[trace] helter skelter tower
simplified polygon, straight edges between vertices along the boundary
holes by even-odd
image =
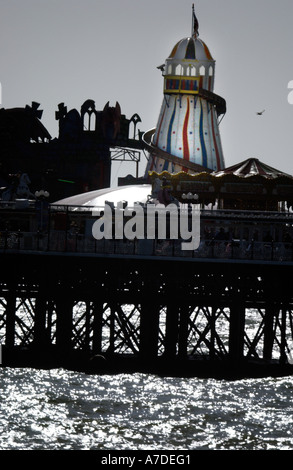
[[[162,71],[164,79],[164,96],[156,128],[144,134],[144,140],[148,147],[150,156],[146,171],[152,171],[161,172],[165,170],[172,173],[180,171],[184,171],[192,173],[200,171],[218,171],[224,168],[224,160],[219,130],[219,117],[226,113],[226,103],[224,99],[213,93],[215,73],[215,62],[207,46],[198,36],[199,24],[192,5],[192,35],[177,42],[163,66],[159,67]]]

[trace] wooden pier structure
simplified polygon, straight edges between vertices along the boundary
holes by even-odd
[[[213,377],[236,377],[291,374],[293,369],[290,354],[293,342],[293,291],[292,287],[293,243],[286,240],[255,242],[251,239],[222,241],[203,239],[197,250],[183,252],[178,248],[178,240],[95,240],[87,230],[87,221],[92,218],[89,212],[50,206],[46,230],[36,231],[37,218],[35,210],[17,211],[7,207],[5,221],[10,220],[10,228],[1,231],[0,243],[1,257],[0,286],[0,337],[2,352],[2,366],[61,367],[93,373],[135,372],[140,371],[166,375],[179,375]],[[239,211],[202,211],[201,226],[203,233],[210,226],[238,223],[238,228],[252,232],[257,224],[258,228],[269,226],[276,236],[284,226],[291,228],[293,220],[292,214],[266,213],[265,217],[252,212],[249,218]],[[16,216],[21,230],[15,231],[12,224]],[[79,227],[74,233],[70,232],[72,226]]]

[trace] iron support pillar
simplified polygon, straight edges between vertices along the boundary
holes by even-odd
[[[60,292],[56,301],[57,322],[56,331],[56,345],[59,352],[67,352],[71,350],[72,344],[72,313],[73,301],[71,298],[69,293],[63,291],[62,293]]]
[[[287,310],[285,306],[283,306],[280,313],[281,313],[281,341],[280,362],[281,364],[285,364],[287,360],[286,349],[286,326],[287,314]]]
[[[236,365],[243,359],[244,347],[244,338],[245,316],[245,306],[242,299],[238,303],[234,302],[230,307],[230,321],[229,344],[229,357],[231,361]]]
[[[40,290],[36,298],[35,309],[35,313],[34,336],[34,347],[39,348],[45,349],[44,348],[47,344],[46,319],[46,309],[47,305],[46,298],[43,291]]]
[[[180,309],[179,318],[179,325],[178,346],[178,353],[179,357],[183,359],[186,358],[187,354],[188,329],[189,315],[189,307],[186,305],[181,305]]]
[[[141,303],[141,310],[140,333],[140,356],[144,362],[149,362],[156,358],[158,354],[158,342],[159,320],[159,307],[157,303],[149,295],[144,297]]]
[[[274,339],[274,318],[276,314],[276,307],[272,302],[268,302],[268,305],[266,306],[264,320],[264,337],[263,354],[263,358],[266,360],[270,361],[272,358],[272,354]]]
[[[101,354],[102,348],[102,330],[103,310],[103,306],[102,302],[95,301],[94,303],[93,310],[93,353],[96,354]]]
[[[14,347],[15,337],[15,330],[16,308],[16,297],[15,286],[11,285],[8,293],[7,294],[6,318],[6,331],[5,344],[7,348],[12,348]]]
[[[175,301],[167,305],[166,328],[165,356],[168,358],[171,358],[176,356],[178,333],[179,304],[174,300]]]

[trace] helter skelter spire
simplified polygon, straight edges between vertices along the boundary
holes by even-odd
[[[192,173],[209,170],[218,171],[224,168],[224,159],[219,130],[219,116],[226,113],[226,103],[224,99],[214,94],[215,62],[206,44],[198,36],[199,25],[192,4],[192,34],[178,41],[167,58],[163,67],[159,67],[164,78],[164,94],[156,128],[149,134],[145,134],[145,142],[149,145],[152,156],[149,160],[146,171],[147,176],[149,171],[177,173],[181,171]]]
[[[193,37],[197,38],[199,34],[198,32],[199,26],[199,24],[197,18],[195,14],[194,4],[192,4],[192,29],[191,33]]]

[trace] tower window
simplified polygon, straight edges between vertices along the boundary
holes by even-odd
[[[84,126],[85,130],[91,131],[95,130],[96,124],[96,116],[94,111],[87,111],[84,116]]]
[[[205,67],[202,65],[200,68],[199,73],[200,71],[200,75],[204,76],[205,74]]]

